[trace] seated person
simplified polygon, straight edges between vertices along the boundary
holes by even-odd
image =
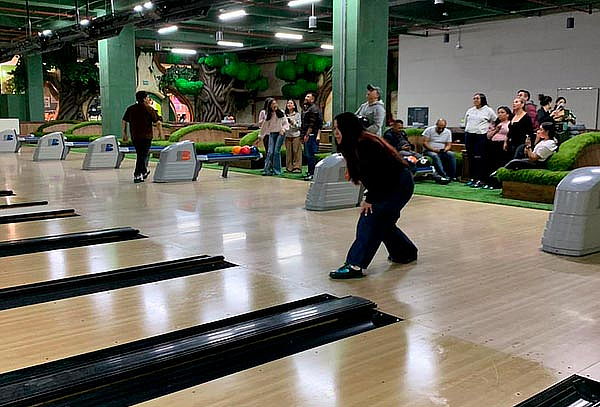
[[[384,133],[383,138],[399,152],[404,151],[409,151],[414,149],[414,147],[409,141],[406,133],[403,129],[403,121],[399,119],[393,121],[391,128]]]
[[[557,149],[557,143],[555,138],[556,132],[554,123],[549,122],[545,122],[541,124],[536,133],[535,147],[532,149],[530,140],[526,141],[524,149],[524,156],[527,158],[516,159],[512,160],[505,165],[505,168],[514,170],[525,169],[545,168],[548,159]]]
[[[433,163],[436,170],[441,177],[448,178],[456,182],[456,159],[453,152],[451,151],[452,135],[451,131],[445,127],[448,125],[445,119],[441,118],[437,120],[436,125],[426,128],[422,135],[423,137],[424,154],[432,158]]]

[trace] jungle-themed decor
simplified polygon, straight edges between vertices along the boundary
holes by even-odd
[[[243,62],[234,54],[226,53],[200,57],[195,65],[174,65],[167,69],[161,79],[161,88],[164,94],[168,91],[182,95],[190,100],[195,121],[210,122],[219,122],[226,115],[235,115],[237,111],[245,107],[253,96],[259,91],[268,89],[268,79],[262,76],[260,66]]]
[[[287,82],[282,88],[282,94],[285,98],[292,99],[301,99],[309,91],[317,92],[318,96],[316,102],[323,109],[326,101],[332,90],[332,66],[333,62],[331,57],[304,53],[299,53],[294,60],[282,61],[277,64],[275,73],[278,78]]]

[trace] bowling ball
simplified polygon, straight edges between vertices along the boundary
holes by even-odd
[[[234,155],[239,155],[242,148],[241,146],[234,146],[232,151]]]
[[[259,151],[257,146],[252,146],[250,147],[251,151],[251,154],[258,154]]]
[[[240,150],[240,154],[247,155],[251,153],[251,148],[248,146],[243,146]]]

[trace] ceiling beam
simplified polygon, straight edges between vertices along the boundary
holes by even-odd
[[[550,9],[570,10],[583,12],[591,14],[591,1],[589,8],[584,8],[576,7],[580,4],[571,3],[563,4],[557,4],[551,1],[539,0],[528,0],[528,2],[544,6],[546,6]]]

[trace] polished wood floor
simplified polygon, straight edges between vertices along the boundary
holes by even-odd
[[[600,308],[597,300],[600,289],[600,254],[577,259],[554,256],[538,250],[548,212],[444,199],[415,196],[403,212],[399,224],[420,248],[418,262],[402,266],[388,264],[384,248],[378,253],[365,279],[343,282],[328,280],[327,272],[341,264],[354,234],[357,211],[308,212],[303,209],[308,184],[298,181],[231,173],[229,179],[220,179],[220,172],[202,169],[198,181],[172,184],[132,184],[133,161],[126,160],[120,170],[80,171],[83,155],[70,154],[65,162],[31,162],[32,150],[26,148],[19,154],[0,154],[0,189],[13,189],[19,199],[50,201],[43,209],[75,208],[81,217],[0,226],[0,240],[120,226],[137,227],[148,239],[0,258],[0,288],[199,254],[223,255],[240,267],[14,309],[0,312],[0,373],[167,332],[320,293],[362,296],[378,303],[381,310],[405,318],[403,322],[314,349],[144,403],[155,406],[511,406],[576,372],[600,380]],[[30,212],[32,208],[3,209],[2,214]]]

